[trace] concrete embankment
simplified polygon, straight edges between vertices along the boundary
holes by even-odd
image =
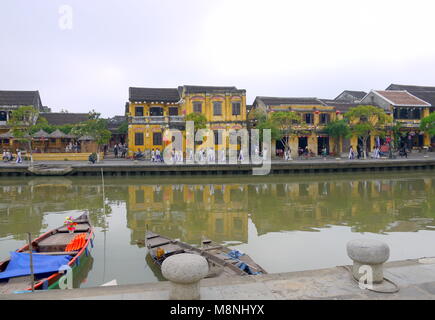
[[[158,164],[142,161],[137,162],[125,160],[123,161],[106,160],[93,165],[86,162],[47,162],[47,164],[68,165],[74,169],[69,175],[76,176],[91,176],[100,175],[103,169],[104,175],[113,176],[157,175],[214,175],[237,174],[253,174],[253,168],[259,168],[259,165],[245,164],[176,164],[172,165]],[[404,159],[356,160],[298,160],[283,162],[285,161],[272,161],[270,168],[270,173],[275,174],[319,173],[336,172],[350,172],[408,170],[420,170],[435,169],[435,157],[429,157],[427,158]],[[24,164],[2,163],[0,166],[0,176],[30,176],[34,175],[28,171],[29,164]]]
[[[234,277],[223,279],[203,279],[200,284],[201,300],[280,300],[303,299],[339,299],[350,300],[373,299],[435,299],[435,258],[423,258],[420,259],[386,263],[384,267],[384,277],[392,283],[386,281],[382,284],[376,285],[373,290],[361,289],[345,267],[336,267],[318,270],[251,276]],[[125,285],[67,290],[52,290],[43,292],[8,295],[1,295],[0,299],[63,300],[77,299],[86,300],[165,300],[169,299],[170,282],[165,282],[131,285]],[[394,287],[393,283],[399,288],[398,292],[390,293]]]

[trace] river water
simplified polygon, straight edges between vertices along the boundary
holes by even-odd
[[[346,254],[346,243],[350,240],[360,238],[380,239],[388,243],[391,250],[390,260],[400,260],[435,255],[435,171],[422,171],[410,173],[385,173],[305,175],[242,176],[164,177],[105,177],[104,181],[99,177],[43,178],[0,178],[0,259],[7,258],[10,252],[25,244],[28,231],[35,237],[62,224],[66,216],[76,217],[88,211],[96,232],[91,260],[83,269],[78,287],[98,286],[115,279],[119,285],[161,281],[163,276],[146,255],[144,237],[146,229],[192,244],[199,244],[203,236],[246,253],[270,273],[315,269],[352,263]]]

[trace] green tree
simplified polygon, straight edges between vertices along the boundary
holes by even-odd
[[[71,133],[77,136],[89,136],[93,138],[97,142],[99,149],[103,145],[108,143],[111,137],[111,133],[108,127],[107,120],[100,118],[100,114],[92,110],[89,114],[89,120],[76,125],[72,128]]]
[[[340,139],[346,137],[350,135],[350,129],[349,124],[345,121],[347,120],[337,120],[328,123],[325,128],[326,133],[331,137],[335,138],[336,141],[334,150],[335,154],[339,154],[339,145]]]
[[[206,128],[207,120],[206,116],[202,114],[198,113],[191,113],[186,116],[186,121],[193,121],[194,123],[195,132],[199,129],[204,129]]]
[[[368,139],[372,136],[385,136],[387,129],[387,124],[392,123],[392,117],[386,114],[384,110],[380,108],[374,106],[368,105],[360,105],[360,106],[352,108],[345,114],[345,118],[348,119],[349,124],[350,128],[350,133],[352,136],[361,138],[363,145],[363,154],[365,160],[367,157],[367,149]]]
[[[290,150],[290,138],[295,135],[297,135],[300,130],[303,129],[302,126],[301,116],[297,113],[292,111],[281,111],[277,112],[269,113],[269,120],[271,124],[272,135],[272,139],[280,141],[284,146],[286,150]]]
[[[425,117],[421,120],[420,127],[421,130],[426,132],[431,136],[435,136],[435,113],[431,113],[429,116]]]
[[[31,144],[32,140],[31,136],[36,124],[37,126],[39,112],[31,106],[22,106],[17,109],[12,111],[8,124],[11,128],[12,134],[15,140],[23,143],[27,143],[28,147],[28,151],[30,152],[30,156],[32,159],[32,146]]]
[[[128,132],[128,124],[127,120],[124,120],[119,126],[117,129],[117,133],[120,134],[127,134]]]

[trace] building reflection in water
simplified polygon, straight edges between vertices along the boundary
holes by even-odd
[[[366,175],[340,176],[329,175],[310,177],[273,176],[260,178],[253,177],[203,178],[146,180],[131,178],[105,178],[106,209],[102,208],[102,188],[100,178],[31,179],[3,179],[0,183],[0,238],[11,236],[18,240],[25,240],[27,231],[37,235],[45,228],[44,215],[48,213],[63,213],[73,210],[89,211],[94,226],[104,229],[109,227],[107,221],[115,208],[125,204],[127,215],[127,227],[130,233],[130,244],[143,246],[146,229],[191,243],[199,243],[203,236],[219,242],[229,241],[246,243],[248,239],[248,227],[250,219],[260,235],[272,232],[302,230],[313,231],[333,225],[350,226],[354,232],[411,232],[424,229],[433,230],[435,214],[434,173],[427,172],[423,174],[379,174],[374,177]]]
[[[248,236],[247,187],[240,184],[209,184],[205,185],[187,184],[160,185],[153,185],[129,186],[128,209],[128,227],[133,230],[132,241],[143,240],[147,228],[153,232],[160,233],[172,238],[178,238],[190,243],[199,243],[203,236],[218,241],[230,241],[247,242]]]

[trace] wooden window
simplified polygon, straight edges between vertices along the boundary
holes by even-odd
[[[169,116],[177,116],[179,115],[179,111],[178,107],[170,107],[169,110]]]
[[[222,102],[213,102],[213,112],[214,116],[221,116],[222,114]]]
[[[144,116],[144,110],[143,106],[136,106],[135,109],[135,116]]]
[[[222,131],[220,130],[214,130],[214,141],[215,145],[221,145],[223,141],[222,136]]]
[[[159,107],[151,107],[150,110],[150,116],[163,116],[163,108]]]
[[[200,102],[194,102],[193,104],[193,108],[195,113],[202,113],[202,103]]]
[[[303,116],[305,117],[305,122],[308,124],[313,124],[314,120],[313,122],[314,119],[313,114],[309,113],[307,113]]]
[[[239,102],[233,102],[232,105],[232,115],[241,115],[241,103]]]
[[[138,146],[143,146],[144,144],[144,134],[142,133],[135,133],[135,145]]]
[[[322,124],[326,124],[330,122],[330,115],[326,113],[322,113],[321,115],[320,113],[320,123]]]
[[[154,132],[153,135],[153,145],[162,145],[162,133],[160,132]]]

